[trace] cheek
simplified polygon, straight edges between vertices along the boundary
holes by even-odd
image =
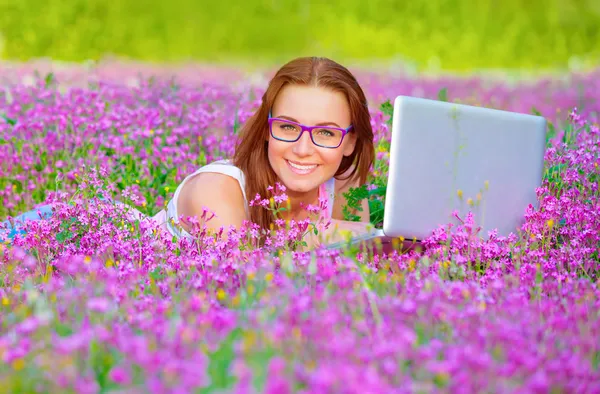
[[[337,168],[340,164],[344,156],[343,155],[343,151],[339,149],[335,149],[337,150],[329,150],[321,152],[321,157],[324,163],[329,166],[333,166]]]
[[[271,138],[268,143],[267,150],[268,154],[268,158],[272,166],[273,166],[275,160],[280,160],[283,156],[285,149],[285,147],[278,141]]]

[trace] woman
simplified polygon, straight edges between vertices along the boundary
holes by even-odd
[[[201,217],[206,208],[216,215],[204,224],[217,232],[220,227],[227,229],[231,226],[239,228],[245,220],[249,220],[268,230],[274,221],[273,214],[260,206],[250,206],[248,197],[269,195],[267,187],[280,183],[286,187],[291,209],[282,213],[282,219],[302,220],[308,214],[300,205],[307,204],[319,205],[319,198],[327,199],[328,211],[326,215],[333,225],[318,237],[311,235],[306,240],[310,249],[327,237],[331,243],[341,239],[340,230],[348,230],[356,235],[365,232],[369,223],[369,210],[367,200],[362,204],[361,222],[343,221],[343,207],[346,203],[343,193],[366,182],[367,176],[375,156],[370,116],[365,96],[355,77],[344,67],[330,59],[315,57],[302,57],[285,64],[274,76],[262,98],[261,106],[242,128],[240,141],[233,158],[208,164],[186,177],[176,190],[166,209],[152,217],[174,236],[191,236],[189,225],[179,217]]]
[[[300,203],[318,205],[319,197],[327,198],[329,209],[327,213],[332,225],[323,236],[333,242],[340,239],[341,230],[348,230],[357,235],[367,230],[370,215],[367,200],[362,203],[361,222],[343,221],[343,207],[346,203],[343,193],[365,182],[375,156],[370,116],[365,96],[355,77],[343,66],[326,58],[302,57],[285,64],[274,76],[262,98],[261,106],[242,128],[240,141],[232,160],[220,161],[204,166],[186,178],[178,187],[166,210],[159,212],[155,219],[165,222],[169,232],[176,236],[189,236],[189,226],[177,218],[201,216],[205,207],[217,215],[206,223],[207,228],[216,230],[232,226],[239,228],[246,219],[260,225],[264,229],[268,229],[274,220],[272,213],[259,206],[249,206],[248,197],[267,196],[267,188],[279,182],[286,187],[291,209],[282,213],[282,219],[303,220],[307,214]],[[318,242],[318,238],[310,236],[307,242],[310,248]],[[182,233],[171,221],[184,228]]]

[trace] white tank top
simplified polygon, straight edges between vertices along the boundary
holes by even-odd
[[[245,190],[245,177],[242,171],[237,167],[232,164],[230,160],[219,160],[206,165],[200,168],[193,173],[187,176],[176,189],[172,199],[168,202],[166,210],[161,211],[153,217],[174,236],[179,237],[183,236],[193,238],[188,232],[172,224],[179,224],[179,213],[177,209],[177,205],[180,193],[185,183],[192,177],[198,174],[206,172],[219,173],[227,175],[236,179],[240,186],[244,198],[246,215],[249,215],[248,201]],[[332,178],[325,183],[325,188],[328,201],[328,216],[331,217],[333,208],[335,180],[336,179]]]

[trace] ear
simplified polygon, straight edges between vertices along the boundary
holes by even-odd
[[[351,132],[347,134],[346,135],[342,144],[343,154],[345,156],[350,156],[354,151],[356,144],[357,139],[357,135],[356,132]]]

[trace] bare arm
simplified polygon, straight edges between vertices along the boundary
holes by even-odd
[[[177,208],[180,215],[186,217],[197,217],[199,221],[205,209],[210,211],[208,217],[212,216],[211,212],[215,214],[213,218],[205,222],[208,229],[218,232],[222,226],[224,229],[223,237],[226,238],[226,233],[230,226],[239,229],[246,218],[245,204],[242,192],[238,182],[233,178],[223,174],[215,173],[201,173],[187,181],[181,190]],[[191,232],[191,226],[182,221],[181,225],[186,231]]]

